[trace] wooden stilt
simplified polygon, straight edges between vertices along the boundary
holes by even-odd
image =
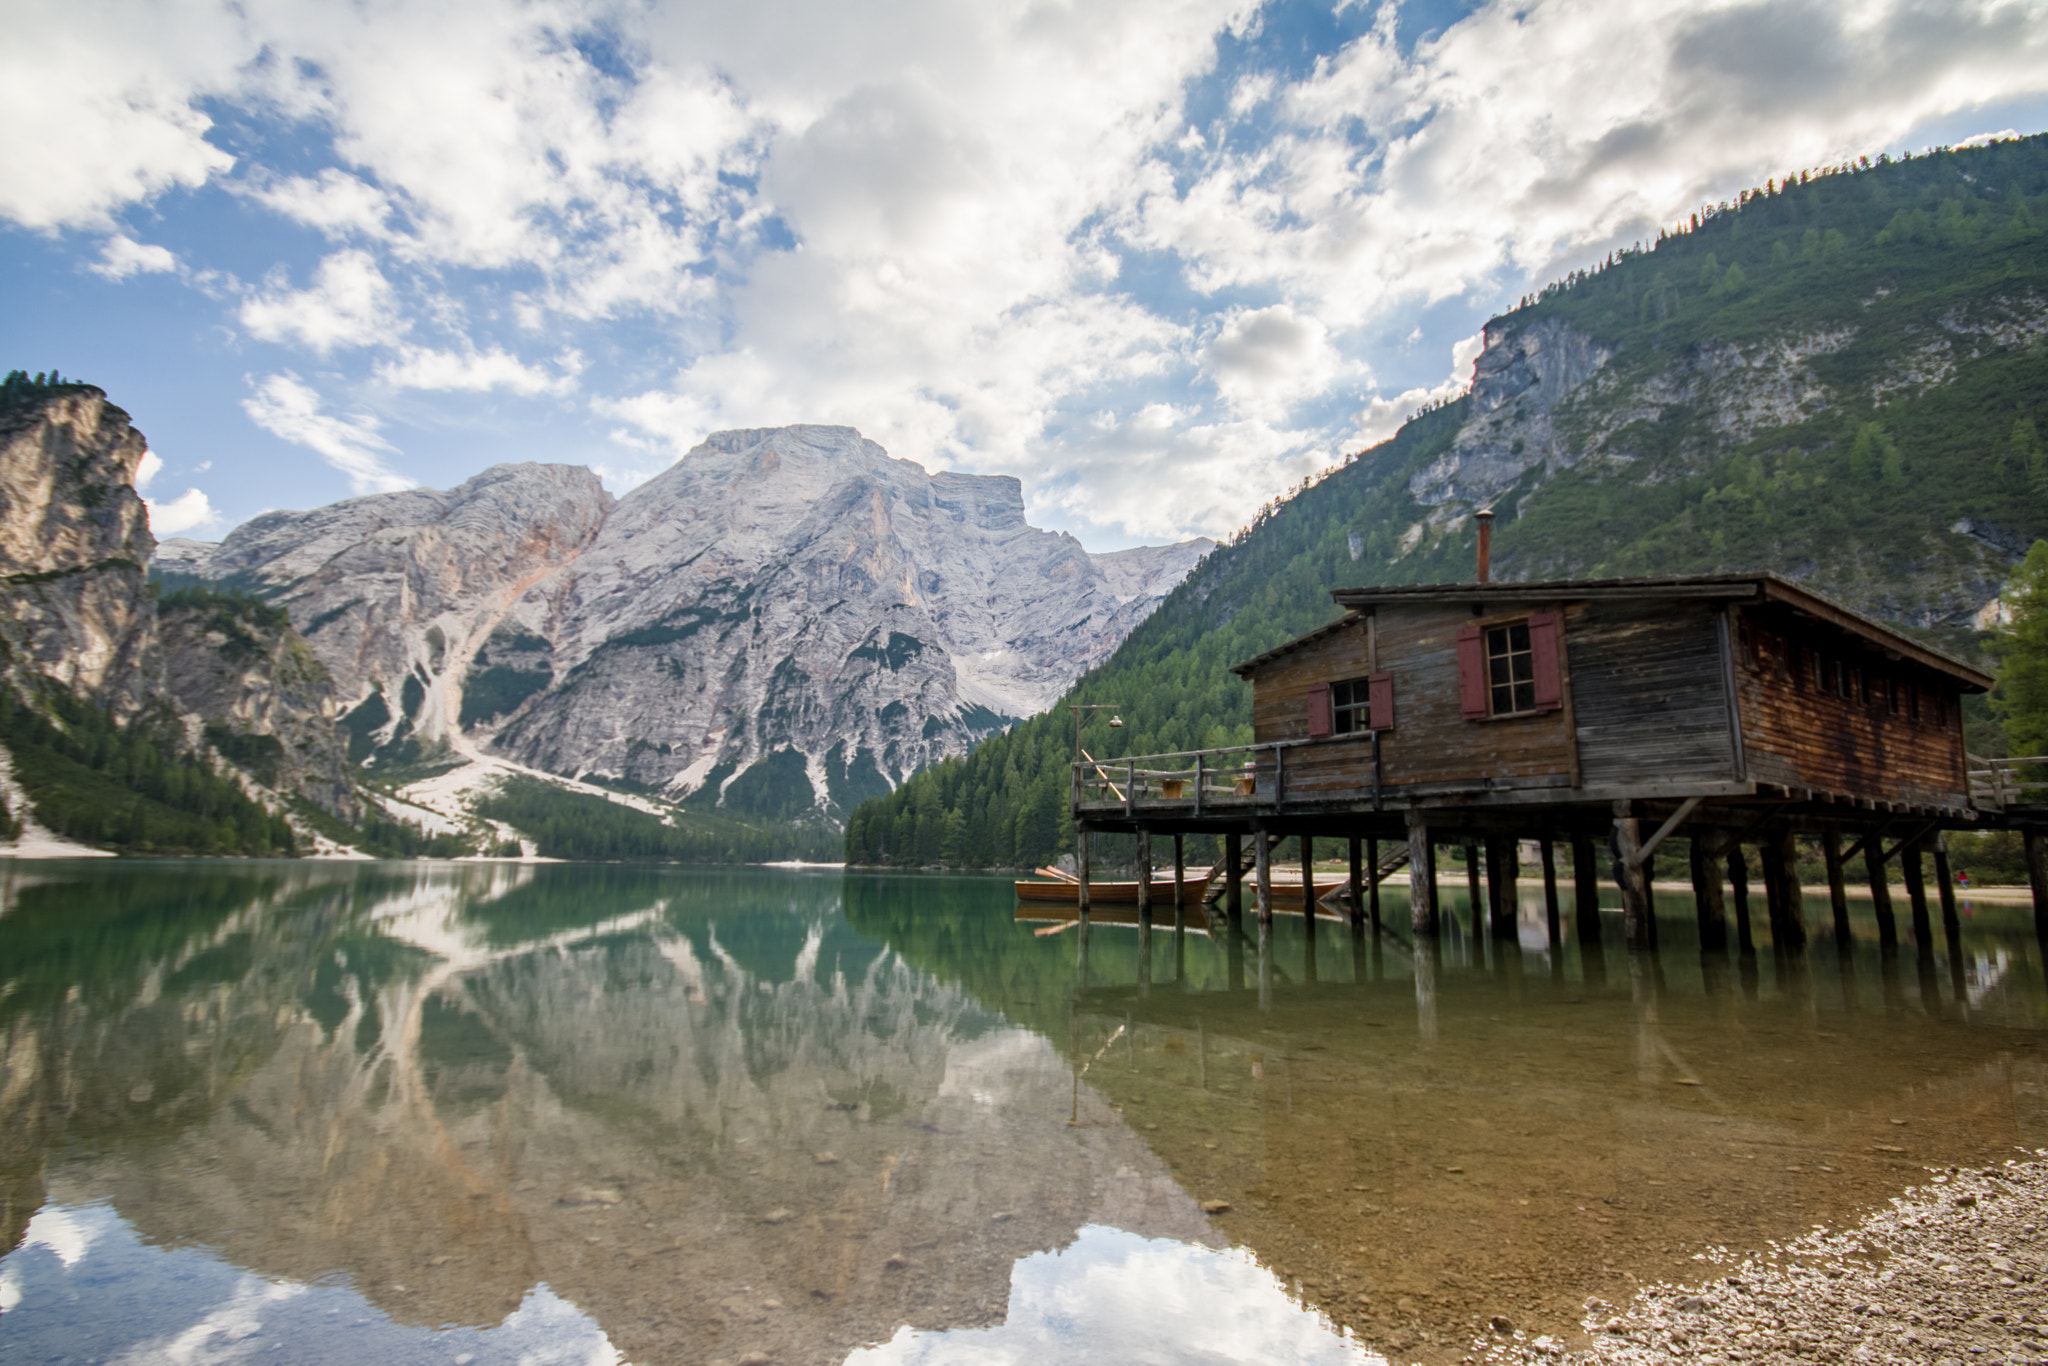
[[[1540,841],[1539,846],[1543,880],[1548,943],[1554,962],[1562,945],[1559,898],[1558,893],[1553,839],[1545,835]]]
[[[1803,897],[1797,874],[1796,849],[1791,833],[1785,832],[1765,839],[1758,847],[1765,873],[1767,897],[1770,908],[1774,949],[1796,952],[1805,949],[1806,937],[1803,916]]]
[[[1184,925],[1184,910],[1186,897],[1184,835],[1177,832],[1173,837],[1174,903],[1176,911],[1176,929]]]
[[[1348,837],[1348,870],[1349,916],[1354,933],[1362,932],[1365,920],[1364,892],[1362,870],[1362,840],[1358,835]]]
[[[1952,875],[1944,833],[1935,837],[1932,849],[1932,857],[1939,901],[1942,912],[1944,937],[1953,943],[1959,938],[1960,926]]]
[[[1599,908],[1598,872],[1593,840],[1589,836],[1575,834],[1572,841],[1573,851],[1575,903],[1575,930],[1582,947],[1600,945],[1602,936]]]
[[[1890,898],[1888,880],[1884,868],[1881,831],[1876,831],[1867,836],[1865,847],[1866,872],[1873,900],[1873,907],[1878,926],[1880,946],[1885,952],[1896,952],[1897,932]]]
[[[1149,830],[1140,829],[1137,834],[1137,903],[1140,926],[1150,926],[1153,910],[1151,852],[1151,836]]]
[[[1090,917],[1091,901],[1091,866],[1089,833],[1086,827],[1077,827],[1076,832],[1076,857],[1078,877],[1077,898],[1077,911],[1079,924],[1084,930],[1087,926]]]
[[[1225,836],[1226,876],[1226,915],[1233,924],[1241,923],[1243,915],[1243,889],[1242,840],[1238,833],[1230,833]]]
[[[1428,827],[1421,811],[1412,809],[1408,813],[1409,868],[1411,895],[1411,916],[1412,932],[1417,939],[1435,939],[1438,933],[1438,922],[1432,848]],[[2041,903],[2041,893],[2037,890],[2037,908]]]
[[[2030,830],[2025,833],[2025,851],[2029,875],[2037,936],[2044,945],[2048,945],[2048,831]]]
[[[1371,872],[1367,894],[1367,915],[1374,936],[1380,933],[1382,925],[1381,912],[1379,861],[1379,841],[1375,838],[1366,841],[1366,850]]]
[[[1835,940],[1839,950],[1846,951],[1851,947],[1852,937],[1847,905],[1844,864],[1839,833],[1828,831],[1822,837],[1823,852],[1826,865]]]
[[[1721,868],[1709,849],[1710,834],[1702,832],[1691,840],[1690,869],[1696,905],[1699,938],[1703,950],[1715,953],[1725,953],[1727,946],[1727,930]]]
[[[1486,917],[1480,860],[1480,848],[1468,841],[1462,848],[1467,873],[1469,914],[1472,937],[1475,953],[1484,954],[1480,947],[1486,935],[1485,925]]]
[[[1316,911],[1315,884],[1313,869],[1313,844],[1311,836],[1305,834],[1300,837],[1300,856],[1303,884],[1303,906],[1305,923],[1311,936],[1314,931]]]
[[[1735,915],[1739,953],[1746,958],[1754,956],[1755,950],[1750,913],[1749,896],[1748,866],[1739,843],[1730,847],[1726,857],[1727,874],[1732,893],[1731,899]]]
[[[1615,802],[1614,828],[1616,859],[1615,876],[1623,900],[1626,943],[1633,949],[1646,949],[1653,946],[1652,909],[1646,871],[1638,856],[1641,843],[1640,822],[1630,801]]]
[[[1924,877],[1924,863],[1921,843],[1916,840],[1907,846],[1902,854],[1901,867],[1907,891],[1917,952],[1922,955],[1931,955],[1933,948],[1933,938]]]
[[[1269,840],[1264,830],[1254,830],[1253,835],[1255,870],[1256,918],[1261,931],[1261,943],[1265,944],[1272,917],[1271,864]]]
[[[1491,936],[1497,940],[1518,939],[1518,914],[1516,885],[1518,871],[1519,841],[1513,837],[1494,835],[1487,838],[1487,860],[1488,904]]]

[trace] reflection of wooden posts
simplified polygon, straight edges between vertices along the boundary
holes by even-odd
[[[1272,901],[1270,843],[1264,830],[1254,830],[1253,835],[1255,866],[1256,918],[1261,932],[1261,945],[1267,943],[1272,916]],[[1267,951],[1262,947],[1262,958]]]
[[[1562,945],[1559,902],[1553,839],[1544,835],[1539,845],[1543,881],[1548,943],[1554,963]]]
[[[1412,933],[1418,938],[1435,938],[1438,933],[1438,912],[1435,883],[1433,850],[1425,817],[1420,810],[1412,809],[1407,814],[1408,830]]]
[[[1881,949],[1888,953],[1896,951],[1897,934],[1884,864],[1884,853],[1882,847],[1882,829],[1869,833],[1865,838],[1864,854],[1867,876],[1873,900],[1873,909],[1877,922]]]
[[[1641,828],[1632,802],[1615,802],[1614,828],[1616,861],[1615,874],[1623,902],[1626,943],[1632,949],[1653,948],[1652,914],[1646,862],[1641,856]]]
[[[1467,872],[1469,913],[1474,953],[1483,958],[1483,941],[1485,937],[1485,914],[1481,879],[1479,847],[1468,840],[1461,848]]]
[[[1901,867],[1907,891],[1917,952],[1923,955],[1932,954],[1932,931],[1924,878],[1924,864],[1921,841],[1917,839],[1907,844],[1902,852]]]
[[[1242,847],[1241,836],[1235,832],[1225,835],[1226,883],[1226,916],[1232,924],[1240,924],[1243,916],[1243,890]]]
[[[1176,910],[1176,927],[1180,926],[1184,920],[1183,910],[1185,903],[1185,869],[1184,836],[1177,832],[1173,837],[1173,868],[1174,902]]]
[[[1943,921],[1944,935],[1952,945],[1959,939],[1960,928],[1952,875],[1944,833],[1935,837],[1932,850],[1932,857]]]
[[[1721,871],[1710,849],[1710,834],[1702,832],[1691,839],[1690,870],[1695,899],[1699,938],[1703,950],[1724,954],[1727,947],[1727,930]]]
[[[1748,871],[1747,863],[1739,843],[1730,845],[1726,859],[1726,867],[1737,931],[1738,951],[1744,957],[1754,956],[1755,950],[1750,913]]]
[[[1830,830],[1823,835],[1822,844],[1829,885],[1830,902],[1835,939],[1839,950],[1846,952],[1851,946],[1852,940],[1846,893],[1844,862],[1839,834]]]
[[[1582,947],[1600,945],[1602,935],[1599,908],[1598,873],[1593,840],[1584,834],[1576,834],[1572,837],[1575,901],[1575,930]]]
[[[1362,933],[1365,920],[1364,891],[1362,871],[1362,838],[1353,834],[1348,839],[1348,869],[1349,917],[1354,936]]]

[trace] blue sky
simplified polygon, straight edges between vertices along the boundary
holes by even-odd
[[[256,513],[417,484],[447,487],[503,459],[589,463],[622,493],[718,429],[800,422],[847,423],[924,466],[1020,476],[1034,519],[1102,548],[1234,530],[1262,502],[1465,382],[1481,324],[1530,287],[1770,176],[1868,154],[2048,128],[2048,0],[1735,4],[1633,0],[1368,5],[1228,0],[762,0],[745,6],[608,0],[328,4],[313,0],[16,0],[0,65],[0,364],[99,382],[151,439],[150,495],[158,533],[216,536]]]

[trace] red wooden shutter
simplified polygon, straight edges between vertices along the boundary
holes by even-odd
[[[1394,699],[1393,676],[1390,671],[1369,676],[1369,730],[1376,732],[1388,731],[1394,728]]]
[[[1560,709],[1562,702],[1562,691],[1558,644],[1558,626],[1555,612],[1533,613],[1528,622],[1533,665],[1535,709],[1541,711]]]
[[[1307,693],[1308,738],[1323,738],[1329,736],[1333,730],[1331,686],[1325,682],[1311,685]]]
[[[1488,695],[1482,634],[1478,626],[1468,626],[1461,629],[1457,638],[1457,652],[1463,715],[1467,719],[1485,718],[1489,713]]]

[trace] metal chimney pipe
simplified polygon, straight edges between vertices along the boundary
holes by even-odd
[[[1490,508],[1474,513],[1477,524],[1477,565],[1476,582],[1483,584],[1490,581],[1490,552],[1491,530],[1495,514]]]

